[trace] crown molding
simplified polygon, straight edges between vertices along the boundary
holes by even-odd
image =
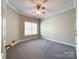
[[[76,3],[77,5],[76,0],[73,1],[74,6],[64,9],[55,13],[53,13],[53,14],[43,18],[39,18],[41,19],[45,19],[48,18],[52,16],[54,16],[58,14],[62,13],[71,9],[76,8]],[[7,5],[11,8],[16,12],[22,15],[25,15],[26,16],[25,14],[18,10],[8,2],[7,1]],[[33,16],[31,15],[27,14],[27,16],[30,15],[28,16]],[[37,18],[36,16],[35,18]]]
[[[11,9],[20,14],[21,14],[18,10],[9,3],[7,1],[7,4]]]
[[[72,7],[70,7],[65,9],[52,14],[53,15],[46,16],[48,17],[42,18],[44,19],[57,15],[61,13],[65,12],[74,8],[77,8],[74,6]]]
[[[9,3],[6,4],[13,10],[19,14],[22,15],[30,17],[34,17],[36,19],[40,19],[32,15],[26,13],[26,14],[23,12],[18,10],[13,6]]]

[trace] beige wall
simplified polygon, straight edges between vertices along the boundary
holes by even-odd
[[[76,44],[75,41],[75,19],[76,21],[75,16],[76,16],[75,13],[75,8],[72,9],[61,13],[47,18],[42,20],[41,23],[41,34],[42,38],[48,39],[52,40],[59,41],[67,43],[74,44],[75,45]]]
[[[18,13],[17,13],[13,10],[7,5],[6,8],[6,44],[8,44],[12,42],[14,40],[15,41],[19,40],[19,17],[20,17]]]
[[[39,21],[40,23],[39,19],[36,18],[31,16],[30,17],[28,16],[21,15],[16,12],[10,7],[7,5],[6,8],[6,45],[9,44],[13,43],[11,42],[13,41],[17,42],[21,40],[25,40],[26,39],[27,40],[32,39],[39,38],[39,30],[40,32],[39,27]],[[35,22],[38,24],[38,34],[37,35],[25,36],[24,35],[24,21],[28,21]]]
[[[20,38],[21,40],[24,39],[28,40],[31,39],[39,38],[40,36],[39,37],[40,33],[39,34],[40,30],[39,27],[40,29],[40,23],[39,19],[38,19],[34,17],[32,17],[20,15],[20,21],[19,25],[21,26],[19,26],[20,32]],[[38,29],[37,28],[38,33],[36,35],[32,35],[24,36],[24,23],[25,21],[29,21],[32,22],[37,23]]]

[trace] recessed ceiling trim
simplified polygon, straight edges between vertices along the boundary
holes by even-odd
[[[60,13],[64,12],[73,8],[76,8],[76,5],[73,6],[68,8],[67,8],[63,10],[57,12],[51,15],[44,18],[41,19],[43,19],[56,15]],[[20,14],[21,14],[23,13],[19,12],[19,10],[18,10],[13,6],[9,3],[6,4],[9,6],[15,11]],[[75,3],[75,2],[74,1],[74,3]],[[25,16],[26,16],[26,15],[25,14]]]
[[[21,14],[18,10],[9,3],[6,4],[16,12],[20,14]]]
[[[70,7],[68,8],[67,8],[58,12],[55,13],[50,16],[43,18],[44,19],[48,18],[52,16],[54,16],[58,14],[62,13],[71,9],[75,8],[77,7]]]
[[[28,14],[26,15],[22,13],[22,12],[18,10],[13,6],[9,3],[7,3],[8,6],[16,12],[21,15],[30,16],[35,17],[33,18],[40,19],[38,18]]]

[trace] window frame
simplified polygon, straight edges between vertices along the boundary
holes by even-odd
[[[26,21],[24,21],[24,36],[26,36],[37,35],[38,33],[38,23],[34,22]],[[31,23],[31,34],[25,34],[25,22],[30,23]],[[33,23],[37,24],[36,34],[33,34],[32,29],[32,24],[35,24]]]

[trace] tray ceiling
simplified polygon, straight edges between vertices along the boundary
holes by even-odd
[[[15,8],[22,13],[26,15],[27,14],[35,16],[35,17],[44,18],[51,16],[55,14],[64,10],[71,9],[69,8],[74,8],[75,6],[75,0],[49,0],[45,3],[46,9],[45,11],[47,12],[45,14],[37,15],[35,11],[34,13],[34,7],[33,9],[34,5],[34,4],[35,3],[31,2],[31,0],[10,0],[7,2]],[[37,1],[38,0],[36,0],[36,1]]]

